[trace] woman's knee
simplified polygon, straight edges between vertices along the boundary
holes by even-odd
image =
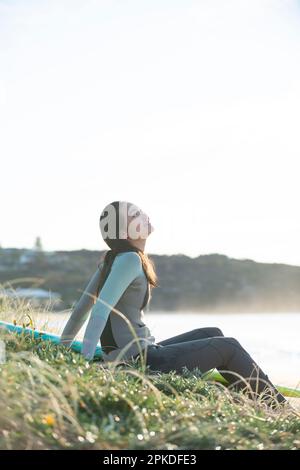
[[[223,337],[216,337],[212,338],[214,346],[223,351],[227,351],[229,353],[238,348],[239,348],[240,350],[241,346],[239,342],[236,338],[232,337],[227,337],[221,336]]]
[[[224,337],[224,339],[229,340],[231,343],[236,344],[240,344],[238,340],[234,337]]]
[[[238,340],[234,337],[224,337],[224,340],[228,343],[230,343],[231,347],[232,348],[236,351],[237,349],[242,350],[243,348]]]
[[[206,333],[205,334],[209,337],[220,336],[224,336],[224,335],[220,328],[216,327],[209,327],[207,328],[199,328],[194,331],[201,333],[200,334]]]
[[[213,327],[215,328],[212,328],[215,334],[213,335],[216,336],[224,336],[224,335],[221,329],[217,327]]]

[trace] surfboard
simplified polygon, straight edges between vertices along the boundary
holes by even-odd
[[[50,333],[27,327],[17,325],[3,321],[0,321],[0,327],[17,334],[30,335],[34,339],[38,339],[46,342],[47,341],[59,345],[60,343],[60,336]],[[219,373],[217,369],[213,369],[202,375],[203,380],[216,381],[222,383],[225,385],[228,384],[227,380]],[[278,390],[284,395],[288,397],[300,398],[300,390],[287,387],[279,385],[275,385]],[[81,353],[82,341],[78,340],[74,340],[70,346],[72,350],[78,353]],[[102,358],[102,348],[98,345],[95,352],[95,358]]]

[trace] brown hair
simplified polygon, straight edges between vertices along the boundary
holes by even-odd
[[[150,295],[150,288],[158,287],[158,281],[153,261],[140,249],[132,245],[128,239],[123,238],[119,238],[119,211],[120,201],[114,201],[104,208],[100,216],[100,228],[104,240],[110,248],[100,260],[98,265],[103,264],[100,276],[98,288],[95,296],[98,297],[102,287],[110,271],[116,255],[122,252],[135,251],[140,257],[145,275],[148,281],[149,293]],[[108,214],[107,206],[114,206],[116,213],[116,238],[111,238],[108,237],[101,222]],[[146,293],[142,308],[146,305],[148,301]],[[124,203],[128,206],[132,203]]]

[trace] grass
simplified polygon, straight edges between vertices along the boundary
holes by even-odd
[[[87,363],[82,356],[62,347],[32,339],[27,336],[20,336],[1,330],[0,338],[6,342],[6,362],[0,365],[0,449],[204,449],[300,449],[300,418],[287,410],[272,410],[258,401],[254,401],[240,393],[230,391],[222,385],[203,381],[197,368],[179,375],[174,372],[158,374],[144,369],[141,364],[131,362],[120,367],[100,362]],[[0,310],[0,318],[6,320],[16,319],[19,325],[37,315],[32,306],[15,299],[5,299]]]

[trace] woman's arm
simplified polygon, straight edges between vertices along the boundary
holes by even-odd
[[[135,252],[125,252],[116,256],[109,274],[103,286],[96,302],[92,309],[90,319],[86,328],[82,348],[82,353],[87,360],[92,360],[94,356],[97,344],[107,321],[109,315],[112,309],[117,303],[124,292],[131,282],[143,272],[142,263],[139,255]]]
[[[101,264],[93,275],[76,305],[72,313],[65,326],[60,339],[61,344],[66,346],[70,346],[74,339],[74,338],[79,331],[86,320],[88,316],[89,312],[92,307],[94,303],[97,290],[99,284],[100,276],[103,264]]]

